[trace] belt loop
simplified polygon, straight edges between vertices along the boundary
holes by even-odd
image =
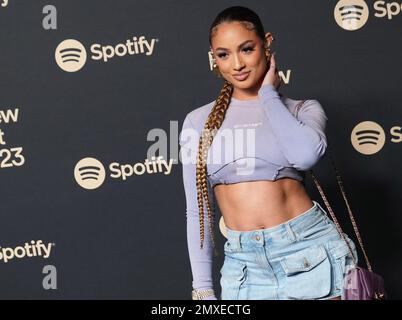
[[[323,209],[321,205],[316,201],[315,201],[320,209],[321,209],[324,214],[328,217],[328,215],[327,211]]]
[[[233,234],[230,234],[229,238],[232,245],[232,249],[236,250],[240,250],[241,249],[241,245],[240,240],[241,234],[237,232]]]
[[[286,223],[285,225],[289,239],[294,242],[295,240],[296,242],[297,238],[290,225],[291,224]]]
[[[241,246],[241,232],[239,232],[236,236],[236,243],[237,249],[241,250],[242,249]]]

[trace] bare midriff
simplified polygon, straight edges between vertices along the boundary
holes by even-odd
[[[215,196],[226,226],[230,229],[240,231],[248,231],[273,227],[294,218],[310,209],[314,205],[306,191],[304,185],[300,181],[289,178],[283,178],[275,181],[253,181],[230,184],[219,184],[214,187]]]

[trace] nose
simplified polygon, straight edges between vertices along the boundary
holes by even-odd
[[[237,71],[242,69],[244,65],[243,62],[237,54],[232,55],[234,56],[234,69]]]

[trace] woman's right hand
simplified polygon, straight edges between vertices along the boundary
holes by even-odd
[[[281,83],[281,78],[279,74],[278,70],[276,66],[276,61],[275,59],[276,53],[273,53],[270,58],[268,71],[266,72],[262,85],[266,84],[270,84],[271,85],[277,89],[280,87]]]

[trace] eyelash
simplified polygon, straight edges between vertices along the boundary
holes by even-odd
[[[247,50],[254,51],[253,47],[246,47],[242,49],[245,51]],[[218,57],[221,58],[225,56],[227,54],[225,53],[221,54],[218,54]]]

